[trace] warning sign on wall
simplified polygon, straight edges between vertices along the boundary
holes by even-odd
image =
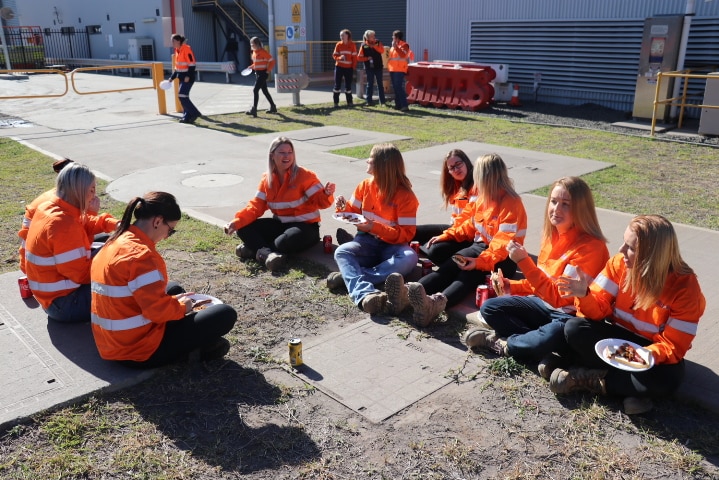
[[[293,3],[292,6],[291,14],[292,18],[292,23],[300,23],[301,21],[301,4],[299,3]]]
[[[276,41],[277,40],[285,40],[286,38],[286,31],[284,26],[275,26],[274,33]]]

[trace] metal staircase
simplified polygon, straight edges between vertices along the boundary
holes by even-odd
[[[254,2],[260,6],[261,15],[257,11],[252,12],[247,8],[243,0],[193,0],[192,6],[194,10],[205,11],[209,11],[228,22],[229,29],[249,39],[256,36],[262,40],[263,45],[267,45],[269,40],[267,22],[269,15],[266,3],[262,2]],[[262,15],[264,19],[257,18]],[[264,11],[261,10],[264,5]]]

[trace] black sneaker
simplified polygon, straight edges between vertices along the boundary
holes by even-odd
[[[343,245],[341,244],[347,243],[354,240],[354,236],[342,228],[338,228],[336,232],[336,237],[338,245]]]
[[[275,113],[277,113],[277,109],[275,105],[272,105],[270,109],[266,110],[266,113],[270,114]]]
[[[203,361],[208,361],[210,360],[224,357],[230,350],[230,343],[225,337],[220,337],[214,342],[200,349],[200,359]]]

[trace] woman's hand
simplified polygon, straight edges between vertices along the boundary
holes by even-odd
[[[509,255],[509,258],[516,263],[518,263],[523,260],[529,256],[524,246],[511,239],[507,246],[507,250]]]
[[[325,195],[329,196],[333,194],[334,194],[336,187],[335,183],[327,182],[324,188]]]
[[[467,262],[463,265],[458,265],[458,266],[461,270],[468,271],[475,270],[476,268],[476,260],[478,260],[474,257],[466,257],[467,256],[464,257]]]
[[[591,276],[585,273],[578,267],[576,267],[577,275],[576,277],[572,277],[565,275],[563,275],[557,279],[557,285],[560,295],[564,298],[574,297],[579,298],[585,297],[588,293],[588,286],[591,281]]]
[[[368,233],[371,231],[374,224],[374,222],[370,220],[360,224],[355,224],[356,228],[360,231]]]
[[[430,246],[438,242],[440,237],[441,236],[435,236],[431,238],[430,238],[427,243],[427,246]]]
[[[346,207],[346,198],[341,195],[336,196],[335,205],[337,211],[344,211]]]
[[[191,297],[192,293],[184,293],[177,296],[176,297],[176,298],[180,304],[182,304],[185,308],[185,314],[187,314],[191,312],[193,307],[193,303],[194,303]]]
[[[223,228],[225,234],[230,235],[234,234],[236,231],[237,230],[232,222],[228,222]]]

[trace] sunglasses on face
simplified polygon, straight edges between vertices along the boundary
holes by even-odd
[[[167,222],[168,221],[163,220],[163,222],[167,227],[168,225],[168,238],[174,235],[177,231],[177,230],[171,227]]]

